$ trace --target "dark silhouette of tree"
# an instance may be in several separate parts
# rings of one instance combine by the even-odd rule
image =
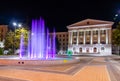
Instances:
[[[119,23],[116,28],[116,30],[115,28],[112,32],[112,44],[118,47],[118,53],[119,55],[120,45],[120,21]]]

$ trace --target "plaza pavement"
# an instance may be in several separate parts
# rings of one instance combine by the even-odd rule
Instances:
[[[0,68],[0,81],[120,81],[120,56],[115,56],[116,55],[112,56],[106,56],[102,57],[102,56],[97,57],[91,56],[78,56],[78,57],[80,60],[80,62],[78,63],[66,65],[48,66],[11,66],[1,65]]]

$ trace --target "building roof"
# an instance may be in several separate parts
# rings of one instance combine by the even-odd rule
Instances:
[[[108,24],[113,25],[114,23],[115,22],[107,21],[100,20],[92,19],[87,19],[80,21],[76,23],[74,23],[70,25],[67,26],[67,28],[74,27],[80,26],[78,27],[83,26],[90,26],[91,25],[92,26],[97,25]]]

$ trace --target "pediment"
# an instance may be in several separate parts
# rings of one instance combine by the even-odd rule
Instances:
[[[80,21],[67,26],[67,27],[71,27],[84,26],[94,25],[105,24],[113,24],[113,22],[109,21],[98,20],[94,19],[86,19],[81,21]]]

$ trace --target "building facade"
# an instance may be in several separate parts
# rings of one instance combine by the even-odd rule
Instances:
[[[58,53],[61,54],[65,53],[67,51],[68,47],[68,32],[56,32],[55,35],[56,33],[56,38],[59,44],[59,48]],[[52,39],[52,37],[53,33],[50,33]]]
[[[4,46],[4,41],[6,34],[8,30],[8,25],[0,25],[0,47],[3,48]]]
[[[60,50],[62,50],[66,51],[68,47],[68,32],[57,32],[56,34],[56,38],[57,38],[60,44]]]
[[[107,21],[98,20],[92,19],[87,19],[82,21],[81,21],[68,26],[67,25],[68,31],[68,50],[71,50],[73,54],[97,54],[110,55],[112,54],[111,41],[111,33],[113,22]]]

